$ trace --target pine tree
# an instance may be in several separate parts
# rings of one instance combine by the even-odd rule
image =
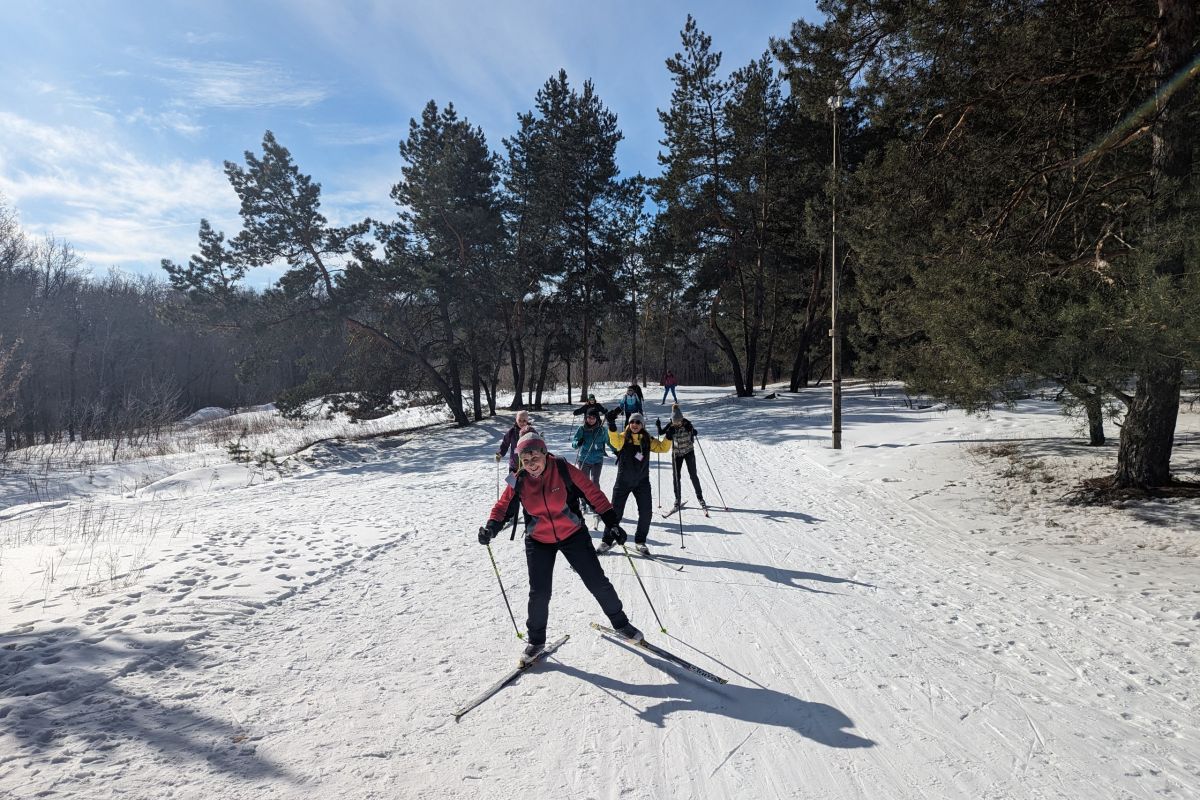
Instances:
[[[442,396],[460,426],[470,423],[463,402],[463,375],[469,370],[473,386],[473,404],[479,417],[480,393],[485,365],[495,356],[487,342],[492,336],[480,334],[488,328],[487,314],[480,311],[493,307],[489,293],[502,239],[502,223],[496,190],[498,178],[496,161],[481,130],[460,118],[451,103],[441,110],[430,100],[419,121],[411,120],[408,136],[400,145],[403,179],[393,187],[392,196],[400,209],[397,223],[377,228],[386,248],[381,264],[362,254],[369,275],[383,278],[376,287],[386,299],[385,320],[395,335],[387,338],[407,356],[415,361]]]
[[[900,9],[888,3],[860,0],[831,5],[827,38],[845,46],[844,62],[860,70],[862,100],[870,123],[890,138],[862,171],[849,230],[864,314],[875,343],[891,350],[891,364],[910,384],[979,408],[1019,393],[1030,377],[1056,379],[1088,409],[1093,441],[1103,440],[1100,419],[1105,394],[1128,402],[1117,477],[1119,485],[1155,485],[1165,481],[1179,388],[1172,371],[1191,355],[1179,335],[1193,325],[1173,310],[1184,282],[1162,266],[1172,259],[1151,255],[1167,242],[1173,220],[1196,209],[1165,213],[1152,202],[1158,163],[1150,132],[1170,127],[1137,107],[1165,82],[1166,66],[1155,72],[1147,55],[1162,21],[1134,2],[969,3]],[[1186,197],[1190,163],[1167,182],[1177,203]],[[1191,102],[1183,90],[1165,101],[1162,107]],[[1172,50],[1176,71],[1185,63],[1178,43]],[[1124,388],[1135,380],[1138,396],[1130,397]],[[1194,49],[1194,22],[1186,38]]]

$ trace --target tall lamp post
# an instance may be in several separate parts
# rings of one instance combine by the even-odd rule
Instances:
[[[838,110],[842,104],[842,96],[838,94],[829,98],[827,102],[832,112],[832,205],[831,260],[831,325],[829,333],[831,340],[832,429],[832,449],[841,449],[842,415],[840,348],[840,333],[838,312],[839,298],[839,289],[837,255],[837,192],[838,170]]]

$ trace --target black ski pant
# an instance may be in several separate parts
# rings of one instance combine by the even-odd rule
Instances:
[[[529,590],[527,628],[529,644],[545,644],[556,554],[561,552],[595,598],[614,629],[628,624],[621,601],[602,568],[587,528],[581,528],[567,538],[553,544],[542,543],[527,536],[524,541],[529,578]]]
[[[698,475],[695,453],[694,449],[684,454],[672,453],[673,463],[673,486],[676,504],[679,505],[681,501],[681,482],[684,463],[686,464],[696,497],[699,502],[704,503],[703,495]]]
[[[640,482],[631,486],[618,481],[613,490],[612,501],[617,517],[623,517],[627,499],[631,493],[635,499],[638,510],[638,518],[634,542],[640,544],[646,541],[653,512],[651,484],[648,476]]]
[[[577,466],[598,488],[600,484],[600,475],[605,462],[599,461],[593,464],[586,464],[582,462],[577,462]],[[589,509],[591,506],[585,499],[584,503]]]

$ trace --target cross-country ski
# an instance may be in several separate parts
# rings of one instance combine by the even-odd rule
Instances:
[[[592,627],[601,633],[611,637],[613,641],[621,642],[628,645],[642,648],[684,669],[716,683],[727,684],[728,680],[701,668],[664,649],[645,640],[631,642],[612,629],[597,623],[591,623]]]
[[[464,715],[495,695],[503,688],[514,681],[522,674],[553,653],[568,640],[569,635],[565,635],[554,642],[544,647],[538,654],[528,661],[522,662],[482,692],[472,700],[456,709],[452,714],[457,720]]]

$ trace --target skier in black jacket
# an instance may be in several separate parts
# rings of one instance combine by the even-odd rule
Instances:
[[[624,432],[617,432],[616,419],[621,410],[619,406],[609,411],[606,416],[609,432],[609,444],[617,453],[617,474],[612,494],[612,502],[618,516],[622,517],[629,494],[633,495],[638,507],[638,520],[635,536],[635,549],[644,554],[649,553],[646,541],[653,511],[650,475],[650,452],[666,453],[671,451],[671,443],[663,439],[654,437],[645,430],[644,416],[639,412],[630,415]],[[613,540],[606,534],[599,549],[602,554],[613,546]]]
[[[597,401],[595,394],[589,394],[586,401],[579,407],[573,410],[572,414],[575,416],[585,416],[594,412],[598,419],[606,415],[607,409]]]

